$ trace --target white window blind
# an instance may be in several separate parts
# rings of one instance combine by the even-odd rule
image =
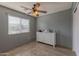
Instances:
[[[23,18],[17,17],[10,15],[8,15],[8,34],[15,34],[20,33],[29,32],[30,28],[29,30],[30,23],[29,19],[25,19]]]

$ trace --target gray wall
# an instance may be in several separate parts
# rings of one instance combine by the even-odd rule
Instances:
[[[3,51],[11,49],[22,44],[26,43],[30,41],[35,40],[35,39],[36,33],[35,35],[36,29],[36,18],[35,18],[31,16],[29,16],[24,14],[10,9],[0,6],[0,51]],[[22,17],[30,20],[30,32],[29,33],[25,33],[13,35],[8,35],[8,14],[13,14],[11,15]]]
[[[64,46],[62,47],[72,48],[72,10],[70,9],[56,13],[51,14],[43,16],[37,18],[37,29],[51,29],[57,32],[55,33],[57,34],[56,37],[56,41],[57,45]]]
[[[75,7],[77,3],[77,2],[73,2],[72,5],[72,9],[73,11]]]

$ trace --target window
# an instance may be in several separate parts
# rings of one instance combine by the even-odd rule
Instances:
[[[8,15],[8,34],[14,34],[26,32],[29,32],[29,20],[28,19],[24,19],[19,17],[11,16],[13,15]]]
[[[23,19],[22,20],[21,24],[22,32],[30,32],[29,31],[29,20]],[[26,30],[27,28],[27,31]]]

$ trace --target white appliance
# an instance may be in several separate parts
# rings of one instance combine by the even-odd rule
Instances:
[[[55,47],[56,41],[56,33],[44,32],[37,32],[37,41],[42,42],[48,44],[53,45],[53,47]]]

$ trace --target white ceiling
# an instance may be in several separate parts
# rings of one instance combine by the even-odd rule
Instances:
[[[40,4],[40,10],[44,10],[48,12],[46,14],[40,13],[40,17],[41,16],[49,14],[54,13],[65,10],[71,8],[72,4],[71,2],[40,2],[41,6]],[[34,3],[36,2],[0,2],[0,5],[2,5],[15,10],[28,14],[27,13],[31,11],[29,10],[27,10],[27,11],[20,7],[20,6],[24,6],[30,8],[32,8]]]

